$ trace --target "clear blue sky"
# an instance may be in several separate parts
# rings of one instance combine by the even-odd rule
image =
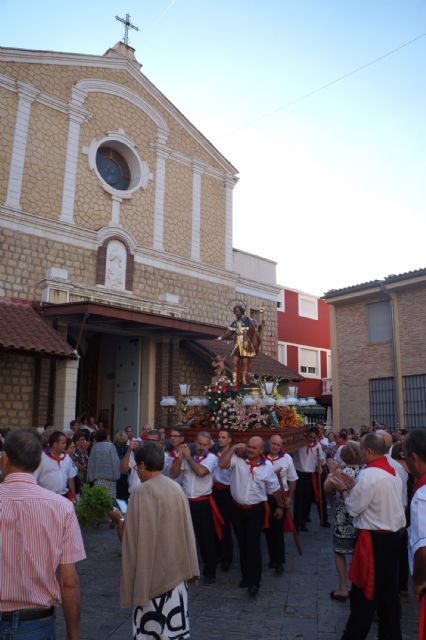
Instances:
[[[240,181],[234,191],[234,246],[278,261],[278,282],[318,294],[331,289],[426,266],[426,159],[426,96],[425,79],[426,37],[337,83],[267,117],[262,117],[426,32],[426,0],[264,0],[213,0],[99,1],[75,0],[68,4],[52,1],[0,0],[0,42],[2,46],[101,54],[122,37],[122,28],[113,16],[129,12],[141,31],[129,35],[145,74],[220,150],[240,171]]]

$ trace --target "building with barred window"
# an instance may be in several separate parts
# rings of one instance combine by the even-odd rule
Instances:
[[[329,291],[324,297],[330,307],[330,315],[333,371],[333,402],[334,422],[340,427],[355,427],[375,421],[392,429],[401,428],[412,429],[426,427],[426,268],[341,289]]]
[[[101,56],[0,48],[0,366],[0,426],[55,424],[63,428],[77,413],[92,416],[115,429],[147,422],[164,423],[159,402],[164,395],[177,393],[179,382],[191,383],[195,394],[210,380],[210,361],[216,350],[213,341],[233,317],[228,302],[241,299],[254,315],[263,306],[265,325],[261,369],[286,377],[297,376],[276,362],[277,339],[275,262],[234,250],[232,239],[232,199],[238,171],[141,71],[132,48],[120,42]]]

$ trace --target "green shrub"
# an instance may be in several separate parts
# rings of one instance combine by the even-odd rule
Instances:
[[[113,510],[112,499],[107,488],[103,486],[95,486],[91,487],[86,484],[83,486],[82,495],[76,509],[76,513],[81,526],[88,528],[96,528],[102,520]]]

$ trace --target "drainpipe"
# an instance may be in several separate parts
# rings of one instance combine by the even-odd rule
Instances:
[[[401,428],[401,417],[403,422],[403,416],[400,415],[400,409],[403,405],[402,384],[402,380],[400,372],[400,361],[398,355],[397,335],[399,337],[399,332],[396,325],[396,311],[393,296],[386,291],[383,281],[380,286],[382,292],[389,302],[390,309],[392,336],[392,365],[395,388],[395,398],[394,402],[396,425],[396,429]]]

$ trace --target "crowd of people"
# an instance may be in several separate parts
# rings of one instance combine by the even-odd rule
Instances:
[[[375,611],[379,620],[379,639],[401,640],[400,598],[407,595],[410,568],[416,595],[420,598],[422,616],[426,617],[426,508],[426,430],[390,433],[380,425],[327,433],[322,422],[309,428],[307,444],[289,455],[277,431],[266,441],[256,435],[243,443],[233,441],[234,432],[222,429],[215,442],[207,431],[198,432],[194,442],[185,442],[185,429],[155,429],[146,424],[138,435],[131,425],[115,434],[112,443],[108,431],[95,421],[76,418],[64,432],[48,427],[40,440],[34,430],[15,430],[5,437],[2,458],[0,560],[17,577],[3,586],[0,607],[0,637],[15,640],[43,622],[48,630],[40,638],[52,639],[52,607],[62,602],[70,640],[78,638],[79,597],[75,563],[84,558],[84,549],[74,509],[85,483],[104,486],[111,497],[128,502],[127,514],[117,509],[108,515],[123,544],[121,605],[134,607],[133,637],[137,640],[153,637],[166,638],[172,630],[189,639],[187,581],[201,575],[204,585],[215,583],[217,571],[228,572],[234,561],[234,539],[237,544],[241,577],[238,586],[254,599],[262,586],[262,535],[266,538],[269,568],[279,577],[285,572],[285,531],[292,531],[297,542],[311,526],[311,507],[316,503],[321,527],[330,528],[337,573],[337,588],[329,594],[334,601],[350,603],[350,614],[341,640],[362,640],[367,637]],[[28,534],[46,547],[36,568],[31,544],[27,543]]]

